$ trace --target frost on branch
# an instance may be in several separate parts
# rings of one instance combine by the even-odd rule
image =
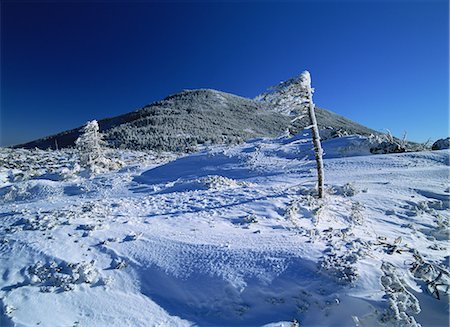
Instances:
[[[304,71],[300,76],[287,80],[272,88],[271,92],[260,95],[255,99],[258,101],[263,101],[268,103],[279,112],[295,116],[291,121],[291,128],[294,121],[299,121],[306,117],[309,117],[309,124],[307,128],[312,129],[312,135],[318,175],[318,198],[324,198],[324,172],[322,156],[323,152],[321,145],[318,125],[315,112],[315,105],[312,99],[314,90],[311,86],[311,76],[308,71]]]
[[[300,84],[303,89],[311,88],[311,77],[309,72],[307,71],[305,71],[301,74],[300,79]]]
[[[419,303],[416,297],[407,290],[405,281],[399,276],[392,264],[386,262],[382,264],[381,270],[382,270],[384,274],[381,278],[381,283],[386,294],[385,297],[388,303],[388,310],[381,316],[381,321],[385,323],[389,322],[394,326],[417,327],[422,326],[414,319],[413,315],[419,314],[421,310]]]

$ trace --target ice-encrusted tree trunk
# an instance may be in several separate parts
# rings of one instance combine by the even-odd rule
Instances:
[[[304,71],[300,77],[300,85],[302,89],[302,103],[304,106],[305,110],[307,110],[310,121],[310,125],[312,132],[312,137],[316,162],[318,178],[318,197],[323,199],[324,195],[324,177],[323,154],[323,150],[321,146],[320,136],[315,113],[315,105],[312,99],[312,95],[314,90],[311,86],[311,79],[309,71]]]

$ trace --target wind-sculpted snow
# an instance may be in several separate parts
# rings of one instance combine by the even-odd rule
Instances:
[[[225,177],[236,179],[248,178],[257,176],[258,172],[253,172],[250,168],[240,161],[238,157],[227,156],[223,154],[212,154],[204,152],[179,159],[166,165],[157,167],[135,178],[136,182],[141,182],[149,184],[155,184],[174,181],[182,179],[186,180],[194,178],[199,178],[212,175],[219,175]]]
[[[241,145],[209,147],[200,152],[181,157],[117,151],[126,166],[119,170],[93,176],[84,175],[67,152],[13,150],[1,151],[0,183],[0,324],[24,326],[263,326],[290,326],[295,319],[302,326],[423,326],[448,326],[449,282],[448,261],[450,211],[448,205],[449,150],[370,156],[371,138],[354,135],[323,141],[327,192],[324,200],[316,199],[315,174],[309,132],[290,137],[254,139]]]
[[[203,326],[209,325],[216,326],[259,325],[264,322],[276,321],[281,314],[289,315],[289,312],[296,311],[297,303],[288,299],[299,296],[306,289],[323,288],[328,286],[326,281],[315,274],[316,268],[313,261],[303,259],[295,253],[264,249],[235,249],[221,246],[184,244],[175,244],[174,250],[169,240],[165,250],[169,253],[180,253],[173,260],[170,266],[173,270],[164,270],[167,258],[163,258],[162,268],[156,265],[146,264],[138,268],[142,275],[142,292],[163,305],[169,313],[180,316]],[[322,302],[324,298],[333,298],[333,293],[320,295]],[[319,296],[314,293],[310,294],[311,299]]]

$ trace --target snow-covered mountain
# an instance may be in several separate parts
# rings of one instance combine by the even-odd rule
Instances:
[[[289,126],[292,118],[286,110],[277,105],[276,99],[290,96],[285,92],[281,92],[261,95],[255,99],[249,99],[210,89],[183,91],[146,106],[139,110],[115,117],[99,120],[100,131],[106,135],[106,139],[111,147],[141,150],[146,149],[185,152],[193,149],[198,145],[207,144],[236,143],[257,137],[275,137],[284,133]],[[317,118],[319,126],[323,130],[328,129],[327,134],[333,133],[358,134],[362,135],[377,134],[377,132],[325,109],[317,109]],[[62,148],[72,146],[79,135],[80,127],[74,129],[16,146],[24,148]],[[309,125],[308,119],[295,122],[294,131]]]

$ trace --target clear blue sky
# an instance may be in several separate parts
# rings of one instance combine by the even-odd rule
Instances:
[[[82,125],[88,120],[113,116],[131,111],[183,89],[212,88],[252,98],[268,87],[308,69],[312,75],[316,104],[378,130],[388,128],[397,136],[406,130],[410,139],[420,141],[448,136],[449,49],[448,16],[448,1],[340,1],[215,3],[109,2],[27,2],[2,0],[1,5],[1,145],[16,144]]]

